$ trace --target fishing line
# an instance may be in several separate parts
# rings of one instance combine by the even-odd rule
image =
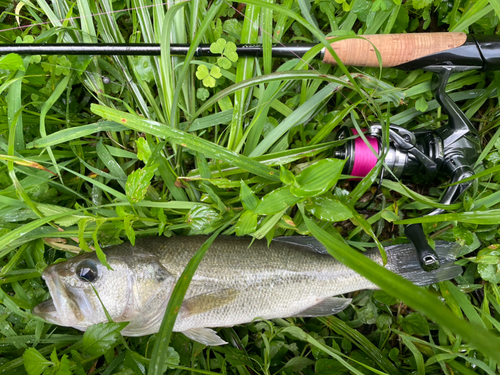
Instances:
[[[372,136],[366,136],[369,143],[377,154],[376,156],[360,136],[354,139],[354,150],[353,155],[355,155],[352,172],[351,173],[352,176],[365,177],[375,166],[377,162],[379,150],[377,138]],[[353,134],[358,134],[357,129],[352,129]],[[351,180],[362,180],[359,178],[354,178]]]

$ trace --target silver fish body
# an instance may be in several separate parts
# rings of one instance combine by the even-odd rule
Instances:
[[[189,337],[209,345],[219,345],[224,343],[209,327],[226,327],[258,320],[297,316],[322,316],[334,314],[348,306],[351,300],[332,296],[363,289],[372,289],[376,286],[326,253],[321,244],[311,237],[283,237],[272,241],[268,248],[267,241],[253,241],[248,238],[219,236],[214,242],[199,265],[188,289],[173,330],[184,333]],[[35,308],[34,313],[53,323],[85,330],[89,325],[108,321],[95,292],[115,322],[130,321],[129,325],[121,332],[126,336],[139,336],[157,332],[174,286],[189,261],[207,238],[202,236],[186,237],[150,237],[137,240],[135,246],[127,244],[111,247],[105,251],[107,259],[113,270],[109,270],[100,263],[94,253],[77,256],[68,261],[47,267],[43,274],[52,297]],[[420,269],[411,245],[398,245],[397,251],[389,253],[387,268],[421,284],[428,284],[458,276],[462,268],[453,265],[453,257],[448,254],[452,246],[443,246],[440,257],[444,265],[438,271],[427,273]],[[377,250],[364,253],[380,265],[382,261]],[[91,277],[90,282],[81,276]]]

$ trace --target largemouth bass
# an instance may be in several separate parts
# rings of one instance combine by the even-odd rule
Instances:
[[[220,345],[226,343],[210,328],[227,327],[262,319],[325,316],[337,313],[348,306],[352,300],[333,296],[363,289],[377,289],[375,285],[330,256],[319,242],[311,237],[281,237],[273,240],[268,248],[267,241],[255,241],[251,244],[251,238],[220,236],[214,241],[199,266],[188,289],[173,329],[205,345]],[[188,262],[208,237],[201,236],[187,237],[154,237],[138,239],[135,245],[123,244],[105,249],[107,260],[114,270],[109,270],[100,263],[95,253],[87,253],[47,267],[43,274],[52,298],[36,306],[33,312],[50,323],[84,330],[94,324],[107,321],[102,304],[115,322],[130,321],[121,334],[128,336],[140,336],[158,332],[172,290]],[[386,267],[419,285],[425,285],[456,277],[462,272],[461,267],[454,265],[453,250],[456,244],[438,241],[436,248],[442,266],[437,270],[426,272],[420,268],[414,248],[410,245],[398,245],[387,247],[388,263]],[[364,254],[375,262],[383,264],[378,250],[370,250]],[[97,300],[96,291],[103,302]]]

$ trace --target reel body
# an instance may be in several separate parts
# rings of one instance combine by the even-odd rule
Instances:
[[[413,182],[420,183],[432,180],[443,161],[444,156],[442,139],[434,132],[427,131],[414,133],[395,125],[390,125],[390,143],[384,160],[385,164],[382,173],[382,178],[411,180]],[[366,176],[375,166],[378,159],[362,138],[358,137],[347,141],[343,146],[335,149],[334,156],[339,159],[347,159],[343,173],[359,179]],[[381,126],[374,123],[364,135],[376,153],[380,154],[383,147],[381,137]],[[337,140],[345,139],[355,136],[357,132],[344,126],[337,134]]]

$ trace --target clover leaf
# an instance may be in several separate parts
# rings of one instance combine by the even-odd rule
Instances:
[[[220,72],[220,68],[215,66],[211,68],[210,73],[205,65],[199,65],[196,72],[196,77],[200,80],[202,80],[203,85],[207,87],[215,87],[216,81],[216,79],[220,78],[222,75]]]
[[[219,57],[217,61],[217,65],[224,69],[229,69],[231,66],[231,62],[225,57]]]
[[[227,43],[225,39],[219,38],[218,40],[210,45],[210,51],[215,54],[223,54],[223,52],[225,48]]]
[[[203,88],[198,88],[197,91],[197,95],[196,93],[197,98],[203,101],[205,101],[210,95],[210,94],[208,90]]]
[[[237,49],[236,45],[232,42],[228,42],[224,39],[220,38],[215,42],[210,45],[210,51],[215,54],[221,54],[217,61],[217,65],[218,65],[224,69],[229,69],[231,66],[231,62],[236,62],[238,58]]]

